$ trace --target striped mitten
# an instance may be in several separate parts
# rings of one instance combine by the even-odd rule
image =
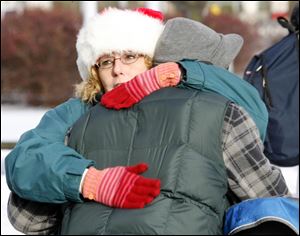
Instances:
[[[177,63],[172,62],[168,62],[159,65],[137,76],[128,82],[124,83],[110,91],[104,94],[101,99],[101,104],[108,108],[112,108],[117,109],[126,108],[130,107],[138,102],[151,93],[161,88],[165,87],[176,86],[180,81],[181,72],[179,67]]]
[[[90,167],[85,177],[83,184],[83,197],[96,201],[111,207],[120,208],[144,208],[144,206],[152,201],[160,192],[160,180],[156,179],[146,178],[140,175],[148,169],[148,165],[144,163],[141,163],[134,166],[124,167],[120,166],[98,170],[93,167]]]

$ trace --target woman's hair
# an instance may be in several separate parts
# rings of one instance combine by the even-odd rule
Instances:
[[[97,102],[96,95],[99,93],[103,94],[104,93],[104,89],[102,85],[98,70],[95,66],[90,67],[89,79],[78,84],[74,85],[75,89],[75,97],[79,98],[83,101],[87,103],[90,103]],[[148,56],[144,56],[145,62],[146,67],[149,69],[152,67],[153,63],[152,59]]]

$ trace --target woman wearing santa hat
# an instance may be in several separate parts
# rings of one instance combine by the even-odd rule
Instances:
[[[97,102],[98,96],[128,81],[152,67],[152,60],[156,43],[164,28],[163,15],[159,12],[144,8],[139,8],[135,10],[122,10],[114,8],[107,8],[82,27],[78,35],[76,46],[78,55],[77,62],[78,69],[83,81],[76,88],[76,94],[80,99],[72,99],[47,112],[36,129],[26,132],[19,141],[14,150],[6,157],[6,169],[8,184],[11,190],[25,199],[35,201],[34,219],[29,216],[26,202],[18,206],[19,210],[10,213],[19,212],[18,219],[23,223],[12,223],[17,229],[25,233],[30,233],[43,231],[47,233],[57,232],[61,219],[56,208],[61,206],[56,203],[95,201],[114,208],[142,208],[153,201],[160,193],[160,180],[141,176],[149,166],[145,163],[139,163],[135,165],[112,168],[96,169],[94,161],[87,159],[70,147],[65,146],[63,139],[70,127]],[[155,69],[155,76],[145,75],[148,79],[143,96],[162,87],[175,86],[179,81],[181,72],[177,63],[164,63]],[[26,164],[20,168],[16,168],[16,162]],[[46,218],[40,211],[47,211]],[[34,171],[34,175],[28,173]],[[141,77],[141,82],[145,80]],[[24,151],[19,152],[20,148]],[[23,222],[32,222],[28,224]]]

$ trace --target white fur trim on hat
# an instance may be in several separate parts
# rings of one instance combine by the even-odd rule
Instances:
[[[92,18],[81,29],[77,37],[76,49],[78,54],[77,63],[78,69],[83,80],[87,80],[89,77],[89,71],[91,67],[101,55],[114,52],[131,51],[147,55],[153,57],[155,49],[156,43],[162,32],[164,27],[162,21],[134,10],[122,10],[114,8],[109,8]]]

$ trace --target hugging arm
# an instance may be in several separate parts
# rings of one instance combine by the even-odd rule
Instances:
[[[129,108],[144,98],[144,97],[161,88],[175,86],[186,88],[191,88],[204,91],[209,91],[217,93],[227,98],[238,105],[242,107],[247,111],[258,127],[261,139],[264,140],[265,138],[268,120],[268,112],[257,91],[248,83],[223,68],[193,60],[183,60],[178,63],[180,66],[173,62],[167,63],[163,63],[137,76],[133,79],[108,92],[102,96],[101,102],[105,107],[114,109]]]
[[[91,160],[87,160],[73,149],[64,145],[64,138],[69,127],[73,125],[77,119],[83,115],[87,111],[88,107],[78,99],[70,99],[70,100],[48,111],[43,117],[37,127],[23,134],[13,150],[8,155],[5,160],[6,176],[8,185],[11,191],[15,192],[19,196],[26,199],[35,201],[53,203],[62,203],[70,200],[80,202],[82,200],[78,191],[82,173],[85,169],[93,164]]]
[[[128,108],[139,102],[141,100],[146,96],[161,88],[175,86],[180,82],[181,71],[177,63],[172,62],[168,63],[163,63],[149,70],[138,75],[131,80],[127,82],[122,84],[114,89],[104,94],[101,99],[101,104],[108,108],[113,108],[118,110],[122,108]]]
[[[267,109],[258,92],[252,85],[240,78],[234,74],[223,68],[192,60],[183,60],[178,63],[186,70],[185,80],[180,84],[180,86],[199,90],[215,92],[225,97],[233,102],[238,105],[244,108],[251,117],[255,123],[258,128],[261,140],[264,141],[268,122],[268,113]]]
[[[223,156],[224,162],[227,170],[229,187],[240,200],[244,200],[254,198],[289,195],[290,194],[284,178],[279,168],[271,164],[267,158],[263,153],[263,144],[259,137],[258,129],[252,119],[244,109],[235,104],[231,103],[229,108],[226,112],[222,137]]]

